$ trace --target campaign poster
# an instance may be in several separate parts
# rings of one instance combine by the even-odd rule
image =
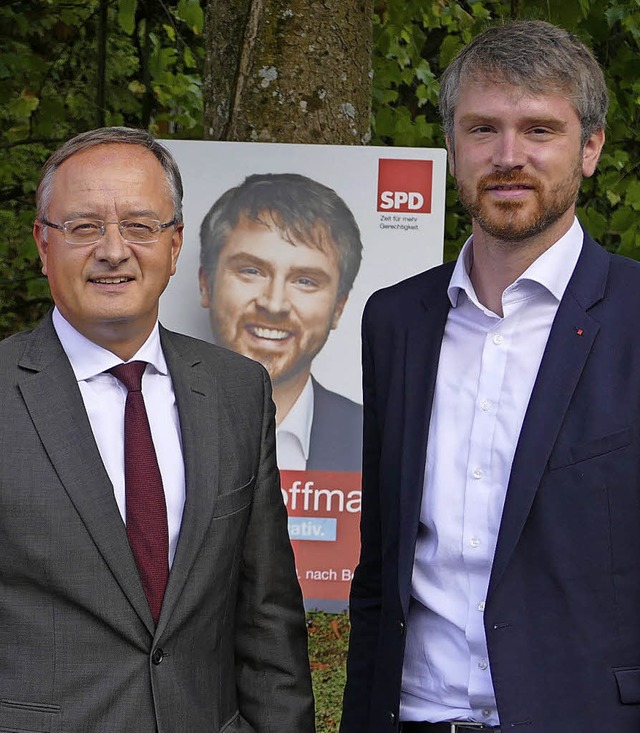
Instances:
[[[177,270],[160,302],[160,320],[166,327],[227,347],[261,362],[270,374],[276,408],[276,442],[283,500],[289,514],[289,531],[307,609],[334,611],[346,609],[351,578],[358,560],[361,496],[362,404],[360,363],[360,319],[370,293],[442,262],[446,168],[446,152],[442,149],[184,141],[164,141],[176,158],[184,180],[184,244]]]

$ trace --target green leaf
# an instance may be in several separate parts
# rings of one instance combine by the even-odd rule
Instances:
[[[627,186],[626,186],[625,203],[635,211],[640,211],[640,179],[634,178],[628,182]]]
[[[176,11],[177,17],[184,21],[191,29],[194,33],[199,34],[202,32],[204,24],[204,14],[202,9],[198,0],[179,0]]]
[[[183,58],[184,62],[186,68],[192,69],[197,67],[197,62],[193,53],[189,46],[185,46],[183,54]]]
[[[614,6],[607,9],[604,13],[604,15],[610,28],[617,22],[622,21],[626,15],[626,12],[624,8],[620,6]]]
[[[440,63],[443,70],[448,65],[457,53],[464,45],[459,37],[454,34],[452,34],[445,37],[440,47]]]
[[[135,28],[135,16],[137,5],[137,0],[118,0],[118,12],[117,16],[118,24],[126,34],[131,35]]]
[[[610,226],[613,231],[621,233],[630,228],[634,228],[637,215],[632,210],[625,207],[621,207],[616,209],[611,218]]]

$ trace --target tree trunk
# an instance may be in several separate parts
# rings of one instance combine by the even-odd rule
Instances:
[[[205,20],[204,117],[205,138],[219,140],[345,144],[362,144],[368,142],[370,133],[372,23],[372,0],[207,0]]]

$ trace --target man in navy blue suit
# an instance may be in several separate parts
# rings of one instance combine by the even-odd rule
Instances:
[[[208,309],[214,342],[263,363],[271,376],[276,411],[278,464],[280,468],[335,471],[360,471],[362,448],[362,406],[322,386],[311,374],[312,362],[338,324],[360,266],[362,245],[359,228],[349,207],[335,191],[308,177],[292,173],[250,175],[243,183],[225,192],[212,206],[201,224],[201,264],[199,278],[202,306]]]
[[[594,174],[603,144],[608,97],[602,72],[589,50],[568,32],[541,21],[523,21],[487,29],[458,54],[442,77],[440,100],[452,175],[472,221],[472,233],[458,260],[374,294],[366,306],[363,324],[364,437],[362,551],[351,589],[351,637],[341,733],[444,733],[486,730],[532,733],[639,733],[640,724],[640,341],[636,324],[640,307],[640,265],[607,253],[582,230],[574,215],[581,178]]]

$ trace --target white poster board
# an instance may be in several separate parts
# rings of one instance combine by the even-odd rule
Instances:
[[[331,189],[355,218],[362,243],[362,261],[339,322],[312,363],[311,374],[324,389],[325,419],[325,438],[315,441],[327,448],[317,465],[311,466],[311,451],[304,470],[286,465],[278,446],[283,498],[289,513],[289,531],[294,549],[299,577],[307,607],[333,611],[346,608],[350,582],[359,554],[360,481],[361,397],[360,320],[365,303],[372,292],[443,262],[446,150],[438,149],[177,141],[164,141],[177,160],[184,180],[184,243],[177,270],[160,302],[160,320],[167,328],[212,341],[208,310],[200,305],[199,271],[200,225],[207,212],[221,196],[255,174],[298,174]],[[357,465],[328,465],[346,446]],[[318,392],[313,401],[313,424],[321,411]],[[268,331],[265,325],[251,324],[253,331]]]

